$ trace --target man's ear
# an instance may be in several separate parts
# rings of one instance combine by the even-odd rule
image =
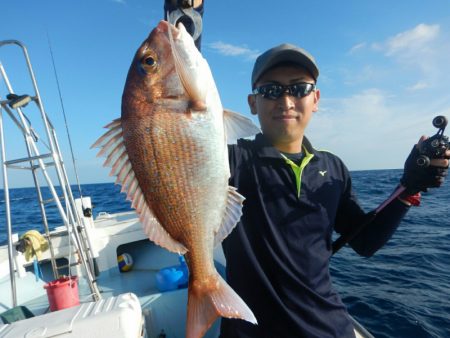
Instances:
[[[319,108],[320,94],[320,90],[318,89],[317,88],[314,92],[314,105],[313,112],[317,112]]]
[[[257,115],[256,104],[256,95],[252,94],[249,94],[248,97],[248,102],[251,112],[253,115]]]

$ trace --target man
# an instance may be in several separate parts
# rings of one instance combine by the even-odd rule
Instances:
[[[316,87],[319,70],[313,57],[307,51],[292,45],[283,44],[267,51],[256,59],[252,75],[252,93],[247,98],[252,113],[258,116],[262,131],[254,140],[242,140],[229,148],[231,176],[230,181],[246,199],[242,217],[236,228],[222,244],[227,262],[226,274],[229,283],[253,311],[258,321],[258,326],[239,320],[222,319],[221,334],[222,338],[345,337],[354,337],[354,330],[345,307],[332,286],[329,273],[329,260],[332,254],[332,233],[347,234],[367,220],[367,216],[358,203],[353,193],[348,170],[339,158],[331,153],[315,150],[305,136],[305,130],[314,112],[318,110],[320,92]],[[415,163],[418,153],[416,148],[408,158],[401,184],[408,188],[401,198],[391,201],[349,244],[359,255],[370,256],[385,244],[396,229],[411,204],[417,202],[417,196],[410,196],[421,190],[442,184],[450,156],[450,150],[446,154],[446,159],[433,159],[429,169],[418,169]]]

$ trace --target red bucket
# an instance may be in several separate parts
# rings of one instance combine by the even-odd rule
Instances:
[[[57,311],[63,309],[72,307],[81,304],[79,303],[78,286],[78,276],[72,276],[70,277],[62,277],[56,280],[50,282],[44,285],[44,287],[46,290],[48,298],[51,311]]]

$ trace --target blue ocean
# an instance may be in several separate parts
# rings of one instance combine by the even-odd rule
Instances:
[[[388,244],[370,258],[360,257],[349,248],[344,248],[332,258],[331,269],[335,287],[340,293],[350,313],[376,337],[386,338],[391,337],[450,337],[450,182],[439,189],[434,189],[423,195],[421,206],[412,208]],[[361,203],[367,211],[375,208],[386,199],[396,186],[401,175],[401,170],[352,171],[354,188]],[[34,188],[10,189],[13,231],[20,234],[30,229],[42,230],[40,213]],[[109,183],[81,185],[82,195],[91,197],[94,207],[94,216],[103,211],[111,213],[130,210],[130,205],[119,191],[119,187]],[[6,244],[6,235],[4,201],[4,193],[0,190],[0,244]],[[56,207],[47,210],[50,227],[61,225]],[[79,196],[78,187],[73,187],[74,196]],[[49,198],[48,191],[44,191],[45,196]]]

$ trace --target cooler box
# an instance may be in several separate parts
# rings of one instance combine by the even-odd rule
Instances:
[[[112,297],[95,302],[84,303],[80,305],[59,311],[53,312],[8,324],[0,325],[0,337],[4,338],[31,337],[62,337],[111,338],[127,338],[146,337],[144,318],[142,315],[140,303],[135,294],[127,293],[116,297]]]

